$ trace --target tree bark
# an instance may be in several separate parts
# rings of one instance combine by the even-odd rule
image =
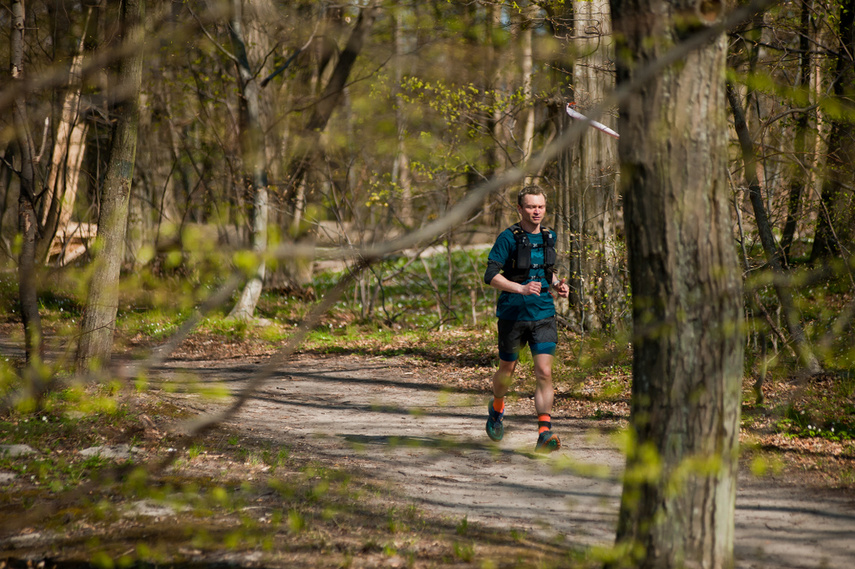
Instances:
[[[407,144],[407,127],[406,118],[403,111],[403,102],[401,98],[401,87],[404,74],[404,59],[406,50],[405,45],[403,8],[395,10],[394,42],[395,56],[393,64],[394,65],[396,97],[395,106],[396,129],[398,142],[396,155],[392,172],[392,182],[400,192],[398,211],[399,222],[408,228],[414,224],[413,209],[412,182]]]
[[[76,360],[78,371],[102,368],[110,358],[119,300],[119,280],[127,225],[128,205],[135,161],[139,118],[139,100],[142,74],[144,29],[142,25],[144,10],[144,0],[125,0],[120,15],[124,41],[138,46],[131,56],[120,63],[117,80],[127,97],[116,109],[117,115],[110,156],[102,192],[101,206],[98,224],[97,251],[83,319]]]
[[[68,227],[77,193],[77,189],[86,142],[87,125],[79,120],[79,107],[83,85],[81,75],[83,63],[85,32],[78,44],[77,51],[73,54],[69,77],[63,97],[59,123],[56,130],[50,169],[44,195],[41,201],[41,219],[44,231],[37,248],[37,258],[42,262],[47,261],[53,244],[63,246],[69,237]],[[63,253],[57,260],[58,265],[64,264]],[[90,6],[87,15],[87,26],[92,11]]]
[[[741,380],[743,363],[742,322],[742,286],[732,241],[726,177],[726,111],[723,85],[726,39],[720,34],[713,41],[692,52],[640,88],[619,112],[619,145],[633,311],[633,376],[628,456],[617,530],[617,544],[626,548],[632,567],[661,568],[695,567],[713,569],[732,567]],[[635,73],[660,57],[692,26],[698,29],[723,15],[714,11],[724,5],[690,4],[695,11],[661,0],[611,0],[617,46],[618,84],[631,81]]]
[[[567,190],[570,207],[568,222],[571,297],[568,302],[575,319],[586,330],[613,330],[618,323],[619,302],[624,296],[620,268],[625,260],[617,246],[616,229],[618,215],[616,180],[616,140],[594,129],[588,129],[577,146],[573,147]],[[614,84],[609,68],[613,53],[611,22],[608,2],[604,0],[584,1],[573,2],[575,16],[574,45],[577,61],[573,68],[574,101],[581,105],[581,110],[600,103]],[[609,124],[608,117],[599,117],[599,121]]]
[[[21,164],[19,176],[20,184],[18,207],[18,228],[21,241],[18,269],[18,284],[21,315],[24,329],[26,361],[35,367],[43,358],[43,342],[41,322],[38,307],[36,264],[36,245],[39,227],[35,207],[35,172],[33,143],[30,134],[25,91],[22,89],[15,99],[13,120],[16,128]],[[12,12],[10,45],[11,49],[11,77],[13,82],[24,81],[24,51],[25,5],[23,0],[13,0],[11,7]]]
[[[250,66],[243,33],[241,0],[234,0],[232,18],[229,29],[235,56],[241,95],[240,99],[241,111],[241,146],[247,189],[252,197],[250,243],[252,250],[257,257],[255,271],[250,277],[229,317],[241,320],[251,320],[262,291],[266,269],[263,257],[267,247],[269,197],[266,167],[264,137],[260,121],[259,104],[259,88],[258,81]]]
[[[555,52],[556,57],[550,63],[552,82],[556,87],[555,101],[551,101],[550,112],[556,132],[564,132],[572,123],[565,110],[566,102],[574,100],[574,87],[572,80],[576,58],[575,50],[573,46],[574,26],[574,11],[572,3],[566,3],[553,10],[548,20],[554,37],[563,39],[560,49]],[[573,171],[576,148],[568,145],[557,156],[555,168],[556,176],[556,192],[552,214],[552,224],[557,230],[557,247],[559,262],[557,268],[559,276],[567,276],[573,296],[572,283],[573,266],[570,254],[574,239],[571,227],[571,218],[575,209],[570,189],[575,176]],[[566,324],[577,333],[583,333],[576,311],[572,309],[568,300],[559,298],[556,302],[556,309],[565,319]]]
[[[840,5],[839,26],[840,48],[837,52],[835,74],[832,86],[834,97],[840,105],[837,115],[832,118],[828,146],[828,155],[821,195],[816,233],[810,259],[811,263],[837,256],[849,257],[855,254],[855,189],[852,185],[855,159],[855,109],[851,98],[855,88],[855,63],[853,57],[855,46],[855,1],[847,0]]]
[[[785,264],[790,265],[791,247],[796,231],[804,191],[811,178],[809,165],[812,161],[808,154],[808,131],[811,112],[803,109],[794,116],[794,157],[791,163],[788,190],[788,205],[787,218],[782,233],[781,243]],[[797,86],[803,93],[803,101],[808,102],[811,97],[811,73],[813,62],[811,55],[811,42],[812,38],[810,20],[813,7],[811,0],[802,0],[799,33],[799,65]]]
[[[526,164],[532,156],[534,144],[535,118],[535,103],[532,97],[532,85],[533,53],[532,38],[533,32],[531,19],[534,13],[531,6],[520,13],[520,44],[521,79],[523,103],[526,107],[524,113],[524,126],[522,136],[521,163]],[[524,179],[523,186],[535,183],[536,176],[529,173]]]
[[[487,169],[485,174],[488,178],[511,167],[511,161],[508,150],[511,145],[509,119],[502,107],[501,94],[510,90],[510,69],[505,60],[510,57],[507,46],[501,39],[506,28],[504,20],[504,7],[498,3],[489,3],[484,6],[484,19],[487,41],[487,50],[484,67],[485,87],[489,95],[489,104],[493,107],[489,123],[493,139],[487,150]],[[485,224],[491,227],[506,227],[512,223],[516,215],[515,187],[509,186],[503,190],[490,194],[484,212],[488,214]]]

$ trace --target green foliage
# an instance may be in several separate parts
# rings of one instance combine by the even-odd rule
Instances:
[[[305,519],[299,512],[296,508],[289,511],[288,515],[288,519],[287,523],[290,530],[294,533],[298,533],[306,529],[307,523]]]
[[[827,276],[817,278],[817,269],[806,266],[795,265],[788,276],[794,301],[799,312],[800,322],[815,353],[828,373],[845,376],[855,374],[855,328],[845,323],[846,305],[852,298],[852,282],[848,267],[838,259],[827,263],[823,270]],[[756,292],[763,309],[759,309],[751,302],[746,304],[747,315],[745,332],[750,345],[746,352],[746,365],[749,370],[761,364],[762,343],[761,332],[765,334],[769,370],[784,375],[793,373],[799,365],[790,349],[782,350],[778,348],[781,330],[785,325],[777,315],[781,309],[776,290],[772,285],[772,276],[770,272],[759,271],[745,282],[746,295],[752,295]],[[779,328],[777,334],[771,330],[768,321],[771,317]]]
[[[753,457],[749,467],[752,474],[757,477],[762,477],[770,474],[775,475],[780,473],[783,468],[783,461],[775,455],[758,455]]]
[[[455,541],[453,545],[453,550],[455,557],[467,563],[472,562],[475,558],[475,547],[474,543],[463,543]]]
[[[392,157],[409,157],[415,225],[436,218],[462,198],[475,182],[504,167],[490,155],[502,155],[509,166],[520,160],[520,114],[533,104],[541,117],[549,117],[555,105],[554,86],[538,87],[561,55],[545,10],[531,20],[537,40],[533,99],[527,99],[505,68],[528,5],[502,3],[499,26],[490,24],[495,14],[475,4],[442,2],[428,6],[387,6],[401,19],[379,18],[369,43],[380,49],[360,53],[348,84],[347,107],[323,132],[324,169],[316,169],[308,184],[305,214],[299,226],[271,228],[271,244],[306,235],[320,220],[335,219],[380,229],[384,237],[406,225],[395,220],[405,190]],[[145,86],[149,125],[142,129],[139,158],[141,195],[174,194],[180,224],[157,220],[157,238],[136,253],[144,267],[124,274],[117,325],[120,349],[134,343],[146,348],[172,336],[235,268],[250,276],[261,260],[256,254],[230,247],[245,230],[251,198],[246,192],[234,110],[240,107],[231,61],[214,43],[229,44],[225,27],[210,26],[210,36],[162,38]],[[489,367],[495,358],[493,319],[495,292],[481,282],[487,251],[456,252],[427,255],[425,263],[393,255],[368,269],[299,348],[327,354],[352,353]],[[98,458],[77,458],[67,449],[96,444],[138,426],[121,396],[125,385],[112,381],[99,388],[70,387],[38,404],[31,397],[0,422],[3,442],[25,442],[40,451],[37,457],[0,458],[0,467],[32,480],[40,492],[61,493],[116,466]],[[852,287],[845,277],[795,289],[810,341],[817,346],[834,385],[810,383],[800,396],[773,411],[778,432],[794,437],[849,441],[855,430],[852,378],[855,367],[852,332],[838,320]],[[217,453],[267,473],[282,502],[268,520],[309,541],[330,533],[322,524],[348,514],[349,482],[342,474],[315,465],[293,473],[291,449],[252,446],[229,434],[218,444],[205,441],[178,448],[177,470],[190,469]],[[240,524],[226,532],[197,527],[192,541],[200,547],[236,548],[242,544],[275,544],[244,511],[252,490],[235,481],[190,480],[182,474],[154,480],[131,459],[126,476],[107,489],[121,496],[148,497],[189,508],[188,517],[206,518],[211,513],[236,516]],[[816,45],[831,46],[829,53],[816,49],[819,95],[784,79],[794,76],[788,44],[769,46],[779,64],[753,60],[751,72],[732,71],[729,78],[754,93],[757,108],[763,108],[764,147],[782,155],[790,153],[791,129],[784,120],[793,108],[816,105],[825,120],[845,117],[848,111],[837,99],[823,95],[835,46],[831,36]],[[630,339],[586,333],[584,338],[563,337],[567,350],[554,367],[559,395],[597,404],[590,416],[603,422],[622,420],[630,386]],[[286,181],[292,160],[309,152],[301,130],[323,87],[323,72],[313,81],[316,61],[307,54],[264,91],[262,107],[275,113],[267,127],[270,141],[282,141],[270,171],[283,177],[270,180],[272,203],[286,211],[293,203]],[[264,327],[225,318],[226,306],[206,315],[189,340],[277,348],[311,308],[343,275],[328,272],[293,294],[265,291],[257,313],[272,322]],[[89,269],[70,269],[40,287],[40,309],[49,330],[59,333],[61,345],[74,345]],[[304,18],[318,11],[279,3],[277,25],[265,31],[273,42],[255,62],[261,77],[287,56],[271,45],[300,45],[314,27]],[[138,559],[157,564],[167,558],[171,543],[140,544],[132,555],[96,551],[90,560],[96,567],[120,567]],[[654,481],[662,469],[654,450],[625,441],[625,451],[638,459],[626,476],[636,482]],[[473,529],[465,517],[454,528],[453,556],[466,563],[476,560]],[[12,272],[0,274],[0,307],[9,322],[17,322],[17,284]],[[393,507],[377,516],[388,532],[400,534],[417,525],[416,515]],[[160,389],[224,396],[226,388],[181,377]],[[323,34],[330,46],[342,44],[359,6],[352,6]],[[783,29],[791,6],[769,11],[774,42],[787,42],[800,35]],[[0,394],[5,395],[23,386],[14,361],[0,361]],[[64,515],[71,520],[105,519],[118,514],[100,501]],[[682,465],[671,482],[676,488],[689,473],[713,470],[716,462],[699,458]],[[396,53],[399,69],[386,64],[393,36],[389,21],[400,21],[405,53]],[[366,549],[396,556],[404,548],[382,536],[363,539]],[[75,219],[93,221],[95,187],[76,203]],[[785,376],[794,368],[783,347],[766,340],[775,353],[778,376]],[[815,29],[835,28],[840,22],[834,10],[815,11]],[[755,235],[749,234],[743,243],[753,266],[764,264]],[[777,307],[776,291],[767,283],[759,285],[761,301],[773,315]],[[760,156],[771,185],[782,170],[775,156]],[[44,34],[56,29],[35,12],[31,33]],[[554,135],[549,118],[540,123],[535,147]],[[53,93],[35,93],[31,108],[48,108]],[[21,236],[5,236],[12,256],[20,254]],[[760,30],[746,30],[744,37],[756,46],[764,38]],[[52,69],[44,54],[32,52],[33,63]],[[170,133],[179,151],[161,142],[161,133]],[[557,180],[553,166],[545,167],[543,179]],[[68,23],[80,26],[80,13],[71,10]],[[769,187],[769,200],[785,194],[779,187]],[[160,203],[146,213],[168,211],[172,205]],[[786,209],[779,204],[769,213],[780,218]],[[609,552],[633,560],[638,552]],[[32,46],[46,45],[45,36],[36,35]],[[760,314],[753,314],[749,326],[761,326]],[[96,100],[103,97],[96,85],[88,86]],[[136,383],[141,393],[148,380],[141,376]],[[526,351],[520,367],[531,367]],[[522,372],[528,389],[533,379]]]
[[[166,339],[173,335],[178,329],[182,321],[186,319],[189,315],[179,314],[179,315],[164,313],[159,310],[149,310],[141,312],[128,312],[122,314],[120,323],[123,329],[128,335],[133,336],[139,335],[152,340],[158,341]]]
[[[238,320],[221,317],[214,315],[204,320],[199,327],[200,331],[228,341],[240,341],[246,338],[249,326],[247,322]]]
[[[462,536],[466,534],[468,530],[469,526],[468,520],[465,515],[458,524],[456,530],[458,534]]]
[[[40,313],[48,313],[55,314],[59,318],[79,318],[82,314],[82,305],[73,297],[66,294],[59,293],[54,289],[48,289],[44,293],[39,295],[39,307]]]
[[[775,425],[777,431],[788,436],[796,438],[810,438],[817,437],[836,442],[855,440],[855,397],[851,380],[833,391],[831,396],[819,393],[807,393],[797,401],[787,405]]]
[[[82,481],[91,477],[107,465],[107,461],[97,456],[90,457],[80,460],[75,460],[71,457],[55,456],[44,458],[36,458],[29,460],[22,460],[9,457],[0,458],[0,469],[14,473],[21,478],[29,480],[31,484],[45,488],[51,492],[57,493],[67,491],[78,486]]]
[[[412,134],[409,152],[412,158],[412,168],[423,179],[432,181],[443,175],[459,175],[484,168],[483,147],[494,143],[491,131],[492,117],[511,113],[512,109],[522,105],[524,101],[521,90],[510,93],[496,90],[485,90],[471,83],[455,84],[444,78],[431,79],[417,76],[409,76],[403,80],[399,96],[402,106],[409,116],[423,120],[410,120]]]

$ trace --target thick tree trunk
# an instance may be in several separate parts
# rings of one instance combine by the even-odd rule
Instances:
[[[36,366],[43,358],[43,343],[41,322],[38,307],[36,264],[36,242],[38,234],[38,221],[35,208],[35,171],[33,146],[30,134],[26,98],[23,91],[15,98],[13,119],[17,133],[17,137],[21,163],[18,208],[18,228],[22,239],[18,269],[18,285],[21,315],[24,329],[26,360]],[[11,7],[12,11],[11,43],[11,75],[13,83],[23,81],[25,13],[25,6],[23,0],[13,0]]]
[[[136,153],[139,116],[139,98],[141,83],[143,58],[142,53],[144,0],[124,0],[121,16],[124,40],[140,47],[131,56],[121,62],[116,84],[122,87],[127,97],[117,110],[117,120],[113,137],[110,158],[103,187],[98,227],[98,246],[81,329],[81,336],[77,353],[77,371],[100,368],[107,363],[111,354],[119,297],[119,280],[127,225],[128,205]]]
[[[742,288],[731,235],[726,174],[726,111],[723,85],[726,39],[721,35],[647,83],[620,109],[619,146],[633,309],[633,377],[630,428],[631,438],[617,531],[617,543],[628,548],[633,568],[663,568],[694,567],[713,569],[732,567],[741,380],[743,363],[742,322]],[[690,9],[675,13],[675,5],[661,0],[611,1],[615,30],[623,45],[617,45],[618,83],[632,81],[635,71],[655,60],[678,39]],[[711,11],[704,16],[713,21],[722,15]],[[696,11],[713,6],[697,4]],[[692,22],[703,27],[703,19]]]

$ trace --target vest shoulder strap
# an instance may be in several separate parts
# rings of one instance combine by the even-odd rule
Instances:
[[[521,227],[520,223],[516,223],[509,227],[518,243],[528,241],[526,232]],[[541,233],[543,240],[543,247],[554,247],[555,243],[554,242],[553,234],[550,228],[545,226],[541,226]]]
[[[541,233],[543,237],[544,243],[550,246],[554,246],[554,240],[552,231],[549,227],[541,226]]]

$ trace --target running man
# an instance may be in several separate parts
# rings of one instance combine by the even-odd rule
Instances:
[[[535,451],[548,453],[560,448],[560,438],[552,431],[551,416],[554,393],[552,383],[552,365],[557,342],[557,331],[553,293],[564,298],[569,297],[569,288],[564,279],[558,280],[553,270],[556,262],[555,232],[542,225],[546,210],[546,196],[541,188],[533,185],[524,187],[518,194],[519,222],[503,231],[497,238],[489,254],[484,282],[501,291],[497,302],[499,366],[492,379],[493,398],[488,407],[487,434],[495,442],[503,439],[504,398],[510,388],[521,348],[527,343],[532,354],[536,379],[535,406],[538,419],[538,435]]]

